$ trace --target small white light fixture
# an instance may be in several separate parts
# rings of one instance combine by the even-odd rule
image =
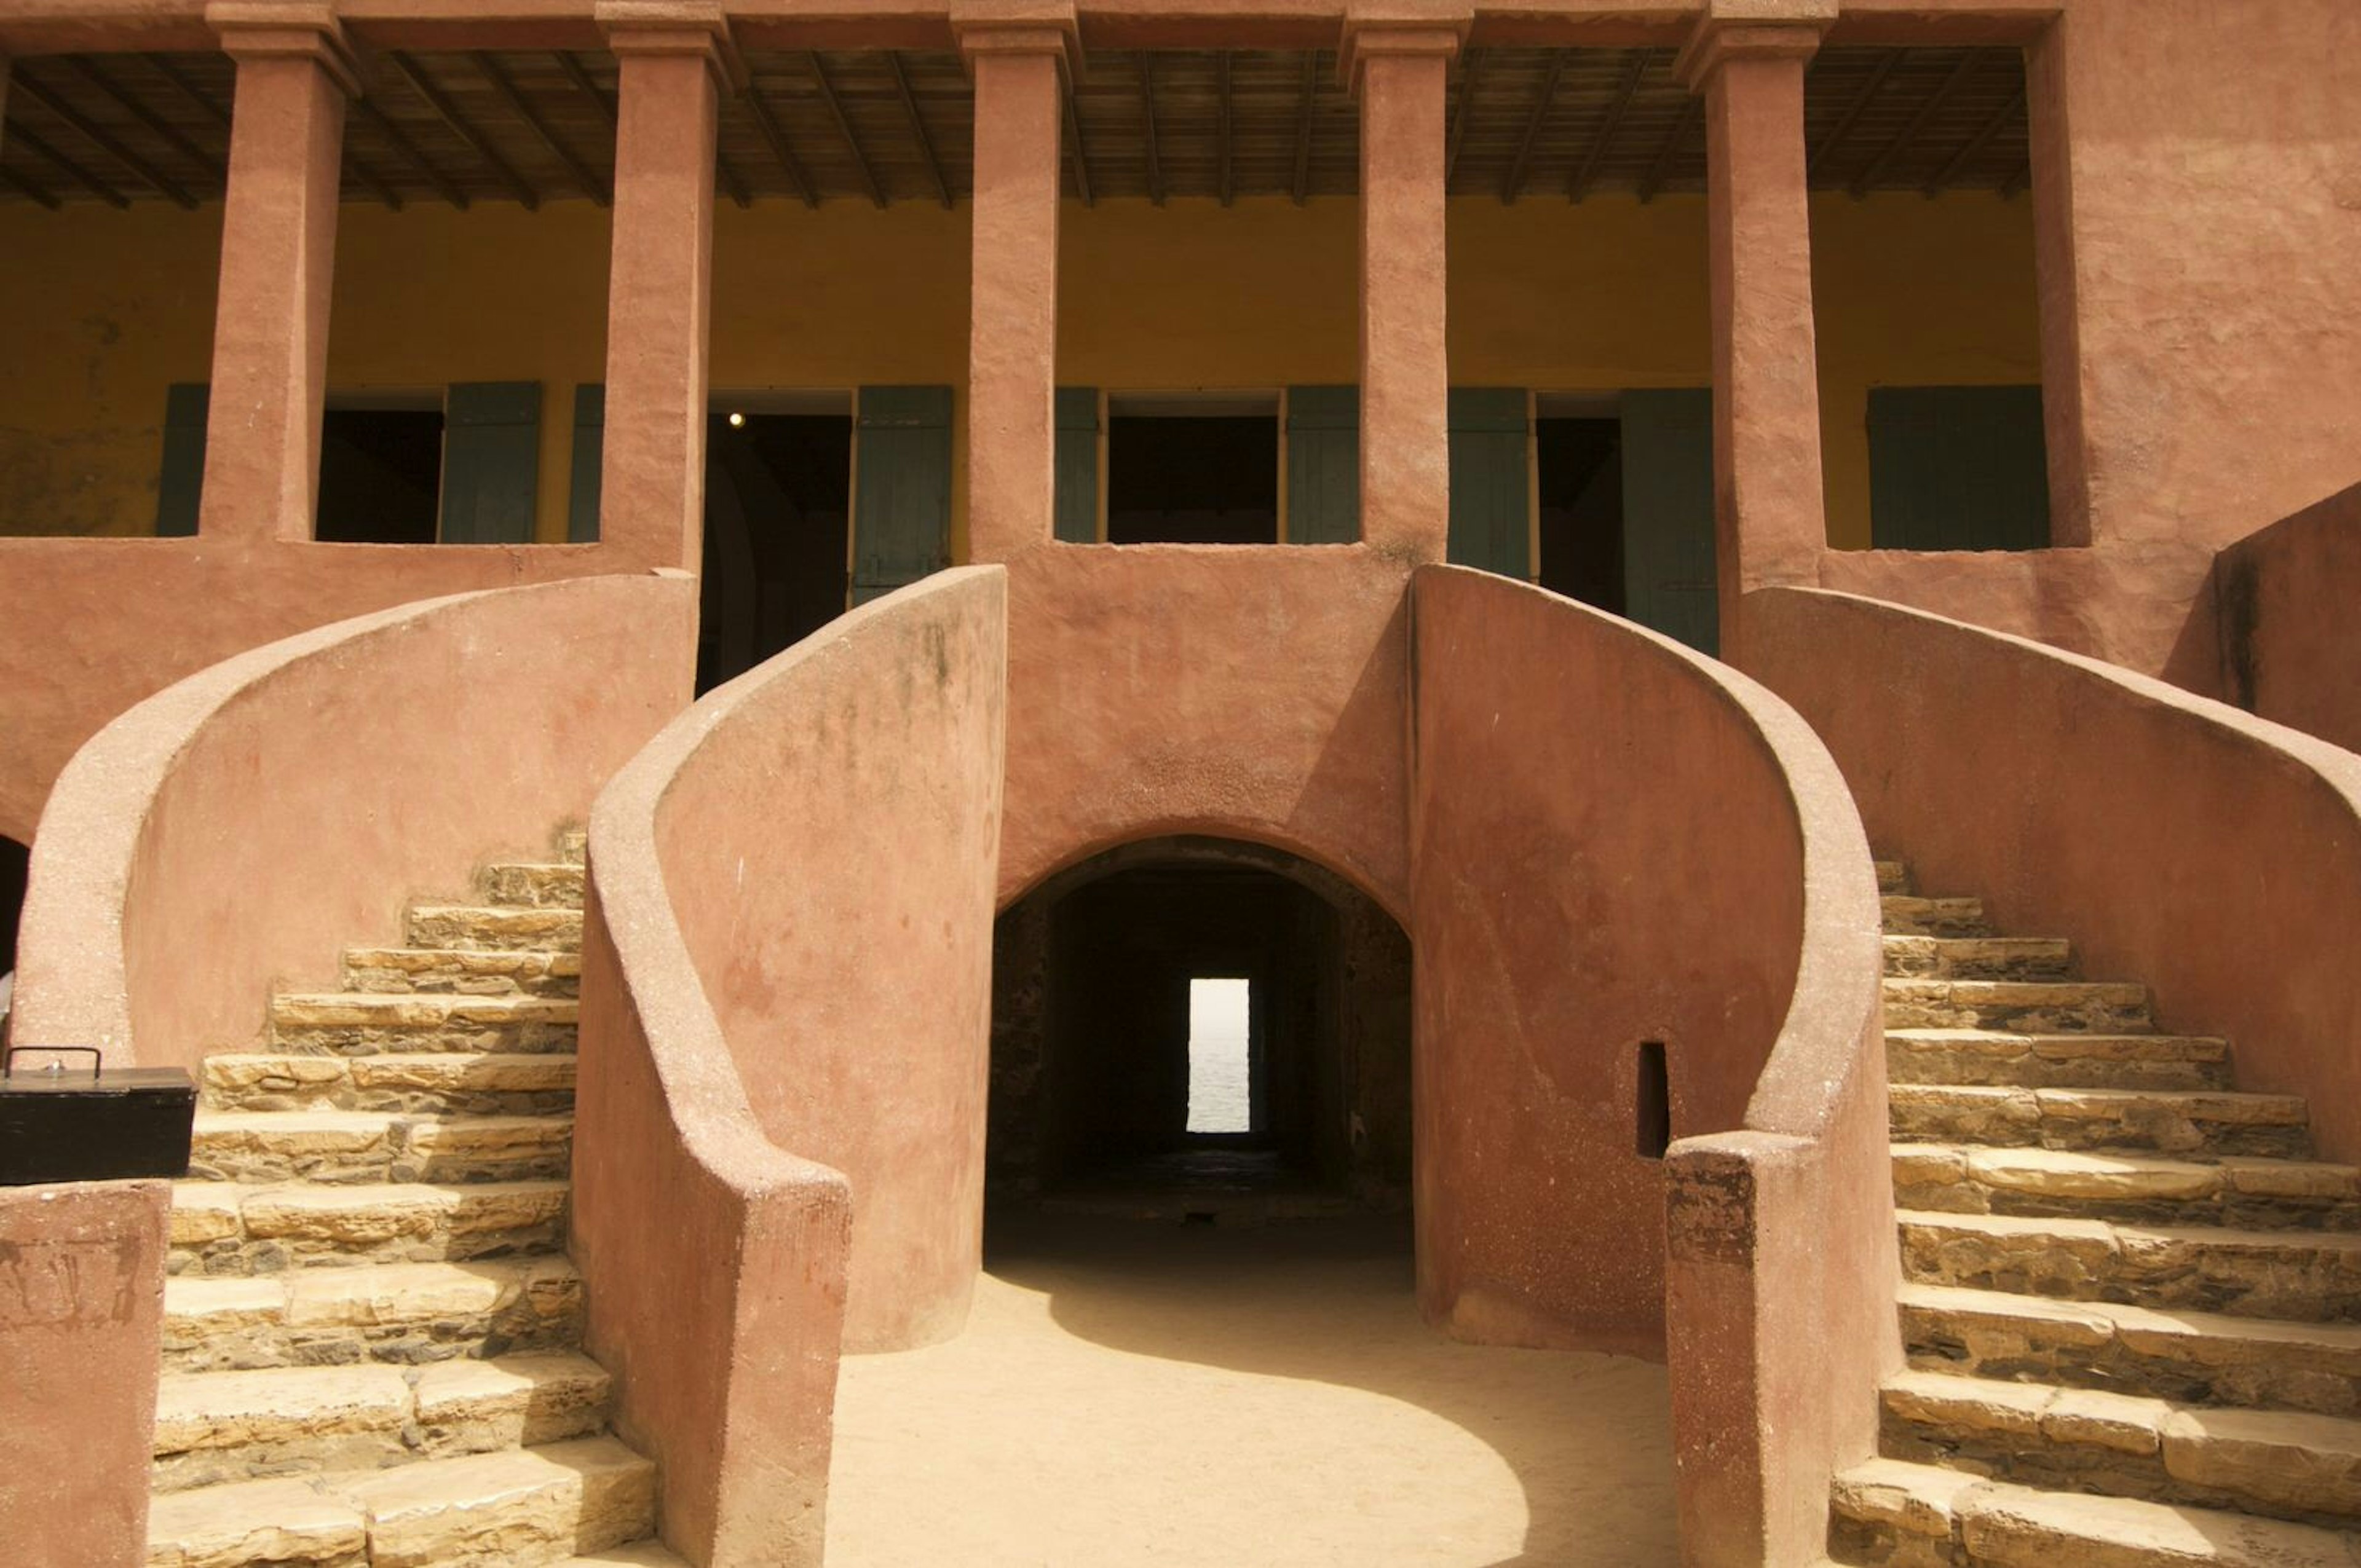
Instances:
[[[740,411],[733,411],[728,416],[729,423],[734,428],[742,428],[746,422],[745,415]]]

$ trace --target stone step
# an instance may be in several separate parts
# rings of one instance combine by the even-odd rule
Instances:
[[[577,910],[583,908],[585,867],[578,862],[503,862],[483,867],[478,878],[478,891],[489,904],[512,906]]]
[[[325,1109],[438,1115],[564,1115],[571,1113],[577,1058],[570,1052],[525,1053],[428,1052],[353,1057],[310,1053],[223,1053],[207,1058],[203,1069],[203,1102],[208,1108],[256,1112]]]
[[[2298,1097],[2227,1091],[1895,1084],[1890,1086],[1890,1125],[1896,1139],[2086,1150],[2136,1150],[2212,1158],[2242,1156],[2302,1160],[2312,1156],[2306,1102]]]
[[[2156,1034],[2033,1034],[1974,1029],[1890,1028],[1886,1035],[1889,1078],[1894,1083],[1949,1083],[1968,1085],[2015,1085],[2035,1088],[2127,1088],[2189,1089],[2226,1088],[2231,1082],[2227,1044],[2220,1039]]]
[[[1896,1216],[1905,1273],[1917,1281],[2088,1301],[2114,1301],[2168,1310],[2193,1310],[2311,1321],[2361,1321],[2361,1232],[2140,1226],[2081,1219],[1904,1211]]]
[[[456,1564],[533,1568],[643,1539],[653,1530],[656,1483],[655,1465],[612,1437],[600,1437],[519,1450],[417,1464],[368,1476],[334,1479],[328,1488],[361,1511],[368,1526],[370,1568],[443,1568]]]
[[[2079,1302],[1913,1282],[1901,1288],[1901,1329],[1912,1366],[1925,1370],[2148,1396],[2185,1404],[2295,1410],[2347,1418],[2361,1414],[2361,1324],[2295,1322],[2191,1311],[2165,1312],[2119,1303]]]
[[[579,1003],[571,998],[528,995],[484,996],[356,992],[279,993],[270,1000],[271,1041],[281,1052],[322,1052],[359,1056],[444,1051],[520,1053],[574,1050]]]
[[[412,1463],[390,1470],[248,1482],[159,1495],[150,1503],[148,1568],[541,1568],[553,1563],[617,1563],[640,1568],[672,1568],[675,1558],[616,1553],[618,1542],[642,1541],[653,1530],[654,1465],[611,1437],[568,1441],[525,1450]]]
[[[1984,937],[1992,935],[1981,899],[1964,897],[1929,897],[1886,893],[1881,898],[1884,932],[1889,935],[1909,935],[1948,937]]]
[[[2229,1156],[2211,1162],[2139,1155],[1927,1143],[1894,1143],[1892,1160],[1897,1206],[1911,1210],[2100,1219],[2135,1224],[2268,1229],[2301,1225],[2341,1230],[2361,1230],[2361,1173],[2350,1166]]]
[[[2073,973],[2073,959],[2070,943],[2059,938],[1988,937],[1968,938],[1888,935],[1883,938],[1885,975],[1889,978],[1930,978],[2046,980],[2065,979]]]
[[[1907,894],[1910,891],[1910,881],[1906,866],[1902,861],[1878,860],[1872,862],[1880,894]]]
[[[1883,1453],[1892,1458],[1950,1465],[2027,1486],[2239,1511],[2346,1529],[2361,1519],[2361,1422],[2319,1415],[2182,1406],[2147,1397],[1914,1371],[1896,1375],[1882,1391]]]
[[[577,1353],[540,1351],[489,1359],[450,1359],[411,1369],[378,1365],[165,1374],[159,1380],[154,1442],[154,1485],[161,1491],[287,1475],[379,1468],[417,1458],[493,1452],[586,1435],[603,1426],[610,1383],[603,1367]]]
[[[453,1184],[266,1185],[181,1180],[174,1183],[168,1270],[172,1275],[249,1276],[301,1267],[347,1266],[364,1261],[405,1262],[456,1261],[557,1250],[563,1232],[568,1184],[561,1179]]]
[[[406,1365],[453,1357],[497,1356],[516,1351],[570,1349],[580,1344],[584,1299],[582,1278],[567,1258],[554,1254],[511,1260],[317,1267],[255,1277],[177,1275],[166,1283],[162,1328],[163,1364],[167,1371],[192,1372],[378,1362]]]
[[[578,952],[581,945],[583,919],[580,910],[439,904],[412,905],[405,920],[405,941],[415,947],[459,950],[506,950],[536,949]]]
[[[572,1120],[563,1116],[493,1116],[429,1117],[396,1113],[315,1110],[252,1112],[206,1110],[193,1119],[190,1173],[196,1179],[257,1184],[299,1181],[348,1183],[507,1181],[567,1176],[570,1166]]]
[[[2341,1532],[2219,1510],[2169,1506],[2137,1499],[2043,1491],[1930,1465],[1879,1458],[1839,1474],[1832,1488],[1831,1555],[1850,1563],[1952,1564],[1976,1568],[2353,1568],[2352,1539]]]
[[[569,997],[577,996],[581,963],[578,949],[489,949],[410,947],[347,948],[343,961],[344,983],[349,991],[390,993],[417,992],[480,995],[528,994]]]
[[[1883,983],[1884,1021],[1890,1029],[1935,1028],[1995,1029],[2035,1034],[2140,1034],[2153,1029],[2147,987],[2135,982],[2077,981],[2021,981],[1929,979],[1887,979]]]

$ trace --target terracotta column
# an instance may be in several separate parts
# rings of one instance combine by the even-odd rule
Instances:
[[[309,539],[314,525],[346,98],[359,90],[354,60],[330,6],[265,0],[214,0],[205,13],[236,67],[199,531],[205,538],[249,541]]]
[[[1361,310],[1361,422],[1359,450],[1362,536],[1364,543],[1410,563],[1445,558],[1449,509],[1445,256],[1446,73],[1466,29],[1466,19],[1347,16],[1340,53],[1341,70],[1360,103]]]
[[[1805,69],[1836,8],[1836,0],[1713,0],[1675,67],[1684,83],[1706,96],[1715,422],[1714,452],[1721,657],[1738,663],[1740,606],[1744,591],[1771,584],[1814,584],[1826,539],[1803,105]]]
[[[953,24],[974,83],[973,196],[968,429],[970,560],[978,563],[1004,561],[1053,538],[1057,290],[1064,73],[1080,61],[1071,8],[1028,9],[953,16]]]
[[[600,0],[594,11],[620,63],[600,510],[600,542],[630,565],[698,569],[701,560],[707,421],[710,275],[719,94],[741,74],[720,7],[646,0]]]

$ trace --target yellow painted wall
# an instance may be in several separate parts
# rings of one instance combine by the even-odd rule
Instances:
[[[143,204],[129,211],[0,209],[0,532],[142,533],[151,529],[165,387],[206,378],[219,214]],[[1060,381],[1112,389],[1254,389],[1354,380],[1357,371],[1356,202],[1319,200],[1068,204],[1061,217]],[[544,386],[540,538],[564,538],[574,386],[603,376],[608,214],[583,202],[560,202],[532,214],[510,205],[344,208],[329,360],[333,389],[414,389],[466,380],[536,380]],[[1706,383],[1709,356],[1703,200],[1603,195],[1583,203],[1457,199],[1449,203],[1449,344],[1453,381],[1566,391]],[[865,383],[948,384],[956,389],[954,553],[964,554],[964,395],[970,232],[967,208],[767,203],[717,213],[711,378],[716,390],[849,389]],[[1813,207],[1831,542],[1850,548],[1868,543],[1866,395],[1871,385],[2035,381],[2038,374],[2029,202],[1968,193],[1932,202],[1912,195],[1816,198]]]

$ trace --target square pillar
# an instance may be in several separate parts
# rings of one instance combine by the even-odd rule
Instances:
[[[1741,663],[1739,627],[1743,592],[1771,584],[1815,584],[1826,541],[1804,110],[1805,70],[1836,9],[1835,0],[1715,0],[1675,63],[1679,79],[1707,100],[1718,577],[1722,658]]]
[[[594,11],[620,63],[600,503],[599,541],[623,565],[700,570],[705,484],[712,231],[719,93],[743,77],[720,5],[666,4],[660,0],[599,0]]]
[[[207,539],[258,542],[309,539],[313,532],[346,98],[360,90],[355,59],[330,6],[262,0],[215,0],[205,14],[236,66],[199,530]]]
[[[1361,424],[1359,448],[1362,543],[1407,563],[1442,561],[1446,554],[1449,513],[1448,371],[1445,334],[1446,71],[1463,39],[1467,19],[1347,16],[1340,54],[1341,70],[1360,104]]]
[[[973,186],[968,419],[968,516],[971,562],[1002,562],[1053,540],[1057,302],[1063,101],[1068,71],[1079,67],[1078,34],[1071,8],[1027,8],[953,16],[953,26],[974,83]]]

